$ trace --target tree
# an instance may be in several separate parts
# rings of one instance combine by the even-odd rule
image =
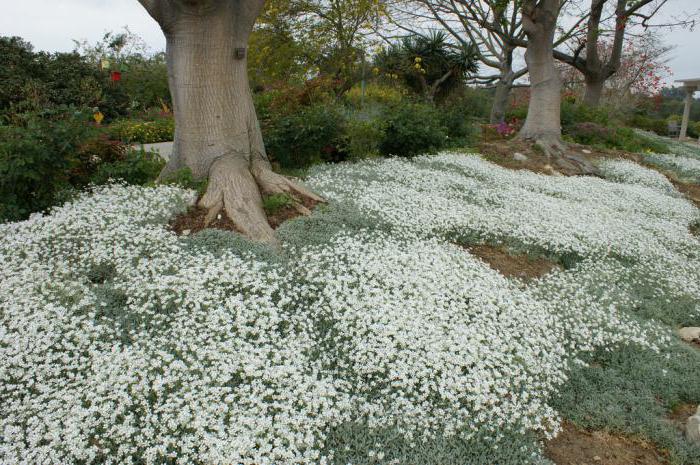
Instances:
[[[556,58],[574,67],[583,74],[585,81],[584,103],[595,107],[599,104],[606,81],[618,71],[621,65],[624,45],[627,30],[636,18],[640,18],[645,25],[667,2],[667,0],[614,0],[614,12],[608,17],[612,24],[612,30],[608,30],[606,25],[605,8],[613,3],[609,0],[591,0],[585,37],[579,39],[572,53],[568,54],[558,50],[554,52]],[[613,36],[609,47],[603,47],[605,38]],[[603,48],[610,52],[605,56],[600,55]]]
[[[320,201],[319,197],[284,177],[273,172],[266,153],[248,82],[246,60],[248,39],[265,0],[138,0],[159,24],[166,38],[166,50],[169,80],[176,126],[173,152],[161,176],[165,176],[183,168],[189,168],[196,179],[209,179],[207,190],[198,204],[208,210],[204,223],[208,224],[222,212],[228,215],[234,224],[245,236],[258,241],[276,243],[274,233],[267,221],[262,205],[262,193],[289,193],[301,202],[305,199]],[[309,212],[299,203],[297,208],[303,212]]]
[[[426,20],[428,28],[436,22],[462,47],[472,47],[479,61],[487,67],[497,71],[493,74],[472,77],[475,82],[495,87],[495,93],[490,118],[491,123],[503,122],[509,97],[515,81],[526,74],[527,68],[515,69],[515,52],[524,37],[519,9],[519,0],[489,0],[467,1],[439,0],[415,0],[408,3],[408,9],[400,2],[394,8],[394,12],[401,12],[413,21]],[[416,32],[410,24],[396,24],[401,29]]]
[[[518,137],[534,141],[547,150],[554,148],[562,148],[560,119],[561,79],[555,64],[553,53],[556,28],[562,1],[558,0],[523,0],[521,5],[523,26],[527,39],[525,58],[529,71],[531,88],[528,112],[525,122]]]
[[[404,37],[400,42],[392,44],[389,48],[382,50],[375,59],[376,64],[382,71],[400,76],[407,86],[424,97],[429,102],[434,102],[437,94],[442,95],[459,84],[465,82],[469,75],[476,72],[478,68],[476,49],[472,44],[462,47],[450,47],[445,33],[440,31],[432,33],[427,36],[413,35]]]

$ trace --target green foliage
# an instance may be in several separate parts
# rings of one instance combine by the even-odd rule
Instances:
[[[598,352],[590,360],[591,366],[575,368],[555,404],[564,417],[571,420],[581,427],[638,436],[651,441],[669,452],[671,464],[685,464],[690,465],[700,463],[700,447],[691,445],[667,418],[673,409],[683,403],[696,403],[700,397],[700,385],[697,381],[697,374],[700,370],[700,352],[679,342],[673,342],[659,353],[633,346],[628,346],[612,352]]]
[[[433,153],[446,146],[448,130],[441,123],[441,116],[439,110],[432,105],[416,103],[409,103],[389,108],[385,111],[384,117],[386,124],[385,137],[380,146],[381,153],[385,155],[394,155],[404,157],[409,157],[427,153]]]
[[[174,137],[174,119],[171,117],[161,117],[150,121],[145,121],[126,119],[116,121],[109,126],[109,131],[112,137],[123,141],[127,143],[155,143],[159,142],[172,141]]]
[[[197,191],[200,195],[205,193],[208,181],[209,180],[201,180],[195,179],[190,168],[185,167],[172,173],[161,181],[163,182],[161,183],[178,185],[181,187]]]
[[[88,139],[95,136],[95,129],[85,124],[87,115],[68,107],[63,107],[58,109],[39,113],[30,113],[17,116],[17,126],[0,126],[0,220],[18,220],[27,217],[30,213],[46,209],[54,204],[58,192],[71,186],[71,176],[75,169],[80,170],[80,160],[78,156],[82,144]]]
[[[476,109],[469,105],[462,98],[457,100],[453,100],[439,107],[440,122],[445,129],[448,138],[447,142],[447,146],[452,147],[465,147],[473,145],[477,142],[479,134],[477,120],[478,116],[474,114]]]
[[[39,111],[56,106],[70,105],[78,107],[98,107],[108,119],[125,114],[129,106],[129,98],[122,88],[111,84],[107,73],[103,72],[95,65],[77,53],[62,53],[48,54],[44,52],[33,52],[31,45],[18,37],[0,37],[0,115],[10,119],[16,114],[31,111]]]
[[[339,150],[345,119],[342,109],[331,105],[314,105],[307,107],[303,107],[299,112],[277,118],[270,118],[263,129],[263,133],[266,148],[272,160],[285,168],[302,168],[323,161],[339,161],[341,156]]]
[[[365,86],[363,99],[361,85],[356,85],[349,90],[344,96],[345,101],[353,108],[362,108],[363,102],[365,106],[382,106],[399,104],[404,98],[404,93],[407,91],[396,85],[383,84],[379,82],[368,82]]]
[[[565,99],[561,105],[561,124],[564,129],[571,127],[579,123],[594,123],[601,126],[609,126],[614,118],[611,114],[611,110],[605,107],[593,107],[583,104],[578,104]]]
[[[149,152],[142,150],[131,150],[126,151],[124,159],[112,163],[100,164],[92,180],[95,184],[103,184],[113,180],[121,180],[129,184],[145,185],[155,180],[165,165],[165,161],[155,151]]]
[[[654,119],[643,115],[635,114],[626,121],[629,126],[647,131],[656,133],[657,135],[666,136],[668,133],[668,122],[663,119]]]
[[[478,63],[475,46],[469,46],[456,49],[450,45],[445,32],[431,32],[429,36],[414,35],[403,37],[400,42],[393,44],[379,53],[375,59],[375,65],[379,72],[385,76],[393,78],[397,76],[411,90],[429,100],[441,99],[454,89],[464,82],[467,77],[478,70]]]
[[[381,144],[385,137],[385,123],[378,118],[366,119],[353,118],[348,120],[343,134],[341,150],[348,155],[349,159],[356,160],[379,155],[379,149]]]
[[[263,197],[263,207],[265,211],[268,215],[273,215],[286,208],[294,206],[294,201],[289,195],[284,193],[278,194],[273,194]]]
[[[612,128],[607,127],[594,123],[576,123],[566,129],[565,134],[578,143],[606,148],[617,149],[635,153],[648,152],[664,153],[668,152],[668,147],[661,142],[657,141],[636,133],[633,129],[624,127]]]

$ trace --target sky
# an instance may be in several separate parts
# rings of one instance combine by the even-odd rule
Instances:
[[[20,36],[32,43],[37,50],[56,51],[71,51],[74,47],[74,40],[86,40],[90,43],[95,43],[108,31],[119,31],[126,25],[133,32],[142,37],[154,51],[164,50],[165,40],[157,24],[145,11],[136,0],[0,0],[0,35],[15,35]],[[680,29],[664,30],[661,34],[666,44],[676,46],[670,55],[669,65],[673,73],[669,80],[700,77],[700,23],[694,31]],[[656,22],[667,22],[682,16],[684,12],[697,12],[700,8],[700,0],[668,0],[668,5],[664,7],[663,14],[657,15]]]

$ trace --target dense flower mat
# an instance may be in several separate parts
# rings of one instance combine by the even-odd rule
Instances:
[[[586,353],[632,346],[656,352],[674,340],[673,325],[700,323],[700,241],[689,229],[700,221],[700,213],[660,174],[627,161],[609,161],[600,165],[608,179],[545,176],[500,168],[474,155],[444,154],[411,160],[383,160],[319,167],[307,182],[330,201],[309,218],[291,221],[278,231],[285,247],[280,254],[223,231],[205,231],[191,237],[178,237],[167,229],[169,219],[193,202],[195,193],[170,186],[147,188],[116,185],[100,188],[44,216],[0,226],[0,463],[349,463],[405,463],[428,452],[436,463],[449,463],[438,455],[448,450],[459,463],[540,463],[540,440],[557,434],[561,419],[552,402],[575,366],[582,364]],[[559,261],[566,268],[529,283],[506,279],[459,245],[486,243]],[[644,299],[684,304],[682,312],[639,313]]]

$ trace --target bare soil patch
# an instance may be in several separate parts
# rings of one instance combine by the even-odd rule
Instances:
[[[170,229],[178,235],[189,234],[193,234],[208,228],[211,229],[218,229],[239,232],[233,223],[224,212],[220,213],[210,224],[205,226],[205,221],[207,209],[196,206],[192,206],[187,211],[176,216],[169,224]]]
[[[506,277],[512,277],[521,279],[527,281],[541,277],[555,270],[560,270],[563,268],[556,263],[541,257],[532,257],[525,254],[511,255],[504,249],[486,245],[473,246],[465,247],[469,252],[483,260],[492,268],[498,271]]]
[[[196,205],[191,207],[185,212],[178,215],[170,221],[169,228],[178,235],[189,234],[193,234],[206,229],[216,229],[232,231],[241,233],[223,210],[209,225],[205,225],[205,221],[207,210]],[[283,208],[272,214],[267,215],[268,222],[273,229],[277,229],[283,222],[293,218],[306,215],[304,210],[292,206]],[[319,203],[311,199],[304,199],[303,207],[310,211]]]
[[[679,431],[685,433],[686,427],[687,422],[689,418],[695,414],[697,410],[697,405],[691,404],[681,404],[674,408],[668,417],[668,418]]]
[[[559,175],[570,176],[581,175],[580,171],[576,169],[566,168],[557,164],[552,158],[547,156],[535,143],[517,139],[490,141],[484,141],[477,146],[478,151],[488,160],[503,167],[516,170],[523,169],[547,175]],[[589,161],[597,157],[610,157],[613,151],[603,150],[588,146],[572,143],[567,143],[567,154],[575,156]],[[526,160],[517,160],[513,157],[516,152],[526,156]]]
[[[652,445],[641,440],[628,438],[598,431],[590,432],[578,428],[566,421],[563,425],[563,430],[557,437],[546,444],[545,453],[548,458],[558,465],[663,465],[667,463],[664,455]]]
[[[270,225],[273,229],[277,229],[280,225],[286,221],[300,216],[304,216],[305,214],[303,209],[299,209],[293,206],[289,206],[280,209],[276,212],[267,214],[267,218]],[[313,210],[319,202],[309,198],[304,197],[302,200],[302,206],[309,211]]]

